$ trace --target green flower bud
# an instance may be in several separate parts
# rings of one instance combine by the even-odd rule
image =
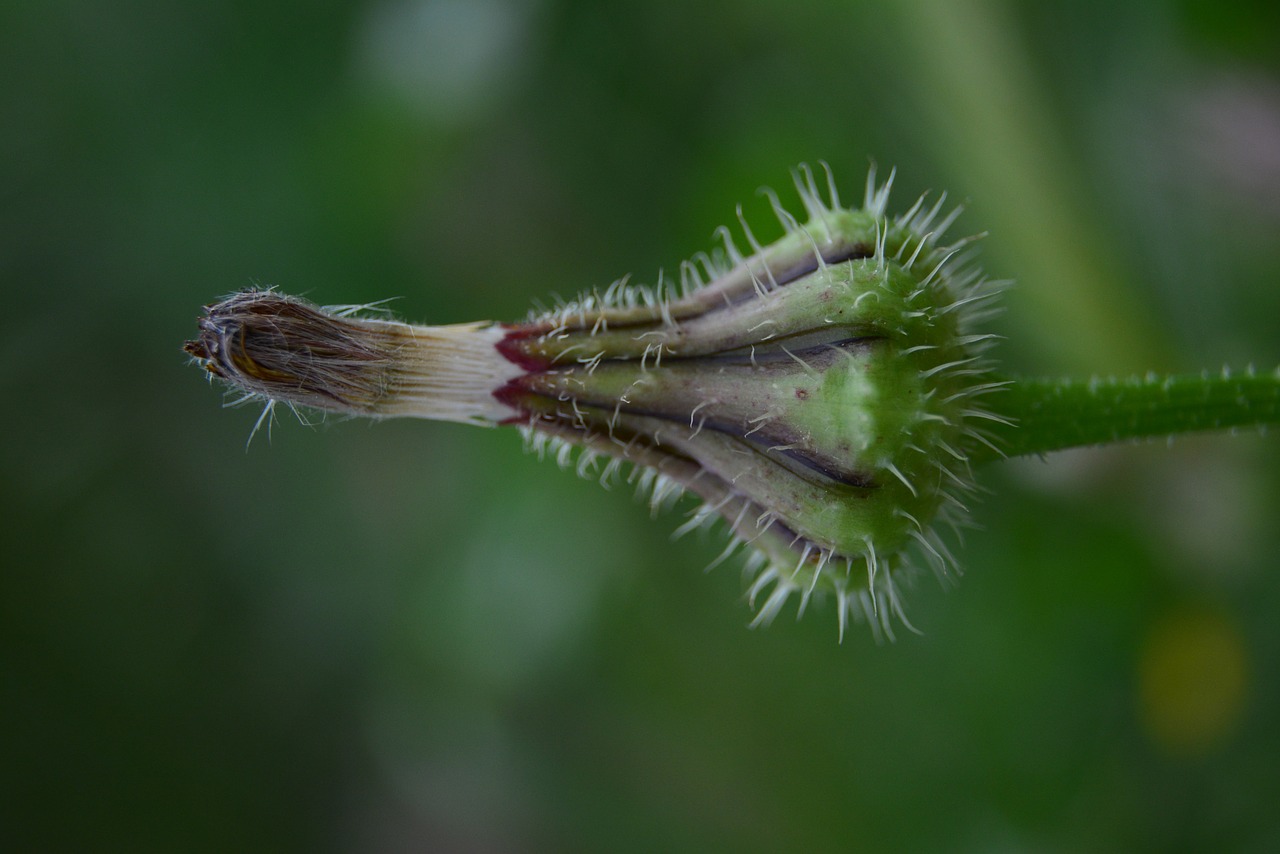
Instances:
[[[891,616],[907,624],[898,589],[913,550],[945,578],[956,570],[936,523],[962,524],[972,483],[967,457],[977,445],[990,445],[982,424],[1000,420],[982,407],[980,398],[1002,387],[982,355],[993,337],[972,331],[996,291],[969,262],[968,239],[945,246],[940,239],[958,211],[939,219],[943,199],[891,219],[884,213],[890,185],[876,187],[873,170],[861,209],[842,209],[829,173],[824,201],[811,171],[802,167],[795,181],[807,215],[803,225],[773,201],[786,233],[779,241],[761,247],[743,220],[746,254],[723,228],[721,250],[681,266],[679,280],[644,289],[621,282],[518,324],[421,327],[324,310],[267,291],[241,294],[208,309],[200,338],[187,348],[210,372],[259,397],[373,417],[405,415],[519,425],[531,447],[567,462],[576,448],[578,470],[610,477],[627,462],[656,509],[688,491],[703,501],[679,533],[720,517],[732,535],[721,561],[740,546],[748,546],[749,600],[759,607],[753,625],[769,622],[794,593],[802,613],[815,592],[835,596],[841,637],[849,614],[892,636]]]

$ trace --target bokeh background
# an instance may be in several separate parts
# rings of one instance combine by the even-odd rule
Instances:
[[[656,272],[703,248],[740,201],[759,234],[777,234],[757,187],[787,188],[793,165],[825,159],[854,198],[871,160],[898,168],[897,210],[932,188],[968,205],[959,228],[992,233],[983,254],[992,275],[1018,280],[996,325],[1009,369],[1041,375],[1280,364],[1280,14],[1271,0],[1043,3],[1008,0],[647,0],[408,0],[15,2],[0,7],[0,425],[0,846],[6,850],[255,851],[1274,851],[1280,849],[1280,437],[1247,433],[1069,454],[991,468],[957,590],[921,579],[909,609],[924,634],[879,647],[861,630],[838,645],[831,607],[752,632],[736,568],[701,572],[721,548],[716,536],[669,543],[678,514],[652,521],[624,487],[608,491],[522,453],[517,435],[441,423],[278,422],[245,450],[257,409],[228,409],[180,351],[203,304],[238,288],[267,284],[329,304],[393,298],[401,316],[436,323],[522,317],[533,299]]]

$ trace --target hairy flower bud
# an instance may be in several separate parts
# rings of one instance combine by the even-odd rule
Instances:
[[[807,216],[803,225],[774,202],[786,234],[762,247],[742,221],[748,254],[722,229],[722,250],[682,265],[679,280],[644,289],[621,282],[518,324],[420,327],[328,310],[270,292],[245,292],[210,308],[188,350],[214,374],[259,397],[371,417],[406,415],[520,426],[534,449],[553,447],[563,463],[575,447],[584,474],[605,457],[604,478],[628,461],[657,508],[687,490],[703,500],[682,531],[721,517],[732,534],[726,557],[739,545],[749,546],[750,600],[761,603],[754,623],[768,622],[794,593],[802,611],[815,591],[836,596],[841,635],[849,614],[891,634],[891,614],[904,621],[897,581],[912,548],[944,576],[954,570],[949,552],[933,528],[937,521],[962,522],[964,495],[973,489],[966,455],[984,438],[982,424],[995,418],[978,401],[999,387],[982,355],[992,337],[973,333],[974,320],[996,292],[968,262],[967,239],[945,246],[939,239],[958,211],[939,219],[942,200],[928,208],[923,200],[895,220],[884,215],[889,185],[877,187],[871,174],[862,208],[842,209],[828,172],[829,199],[822,199],[811,171],[802,167],[795,179]]]

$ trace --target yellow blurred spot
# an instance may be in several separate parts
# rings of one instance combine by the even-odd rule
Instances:
[[[1151,627],[1146,638],[1139,663],[1140,716],[1148,735],[1154,743],[1168,753],[1179,756],[1204,756],[1224,743],[1231,734],[1239,718],[1247,688],[1248,670],[1243,640],[1233,623],[1222,614],[1208,611],[1183,611],[1166,616]]]

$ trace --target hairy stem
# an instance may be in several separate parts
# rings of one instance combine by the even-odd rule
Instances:
[[[1121,441],[1168,436],[1206,430],[1268,425],[1280,422],[1280,370],[1265,374],[1239,373],[1157,376],[1127,379],[1057,380],[1015,378],[1004,392],[992,395],[986,403],[993,412],[1011,423],[992,422],[990,430],[994,444],[1011,457]],[[993,449],[977,448],[971,458],[976,463],[997,458]]]

